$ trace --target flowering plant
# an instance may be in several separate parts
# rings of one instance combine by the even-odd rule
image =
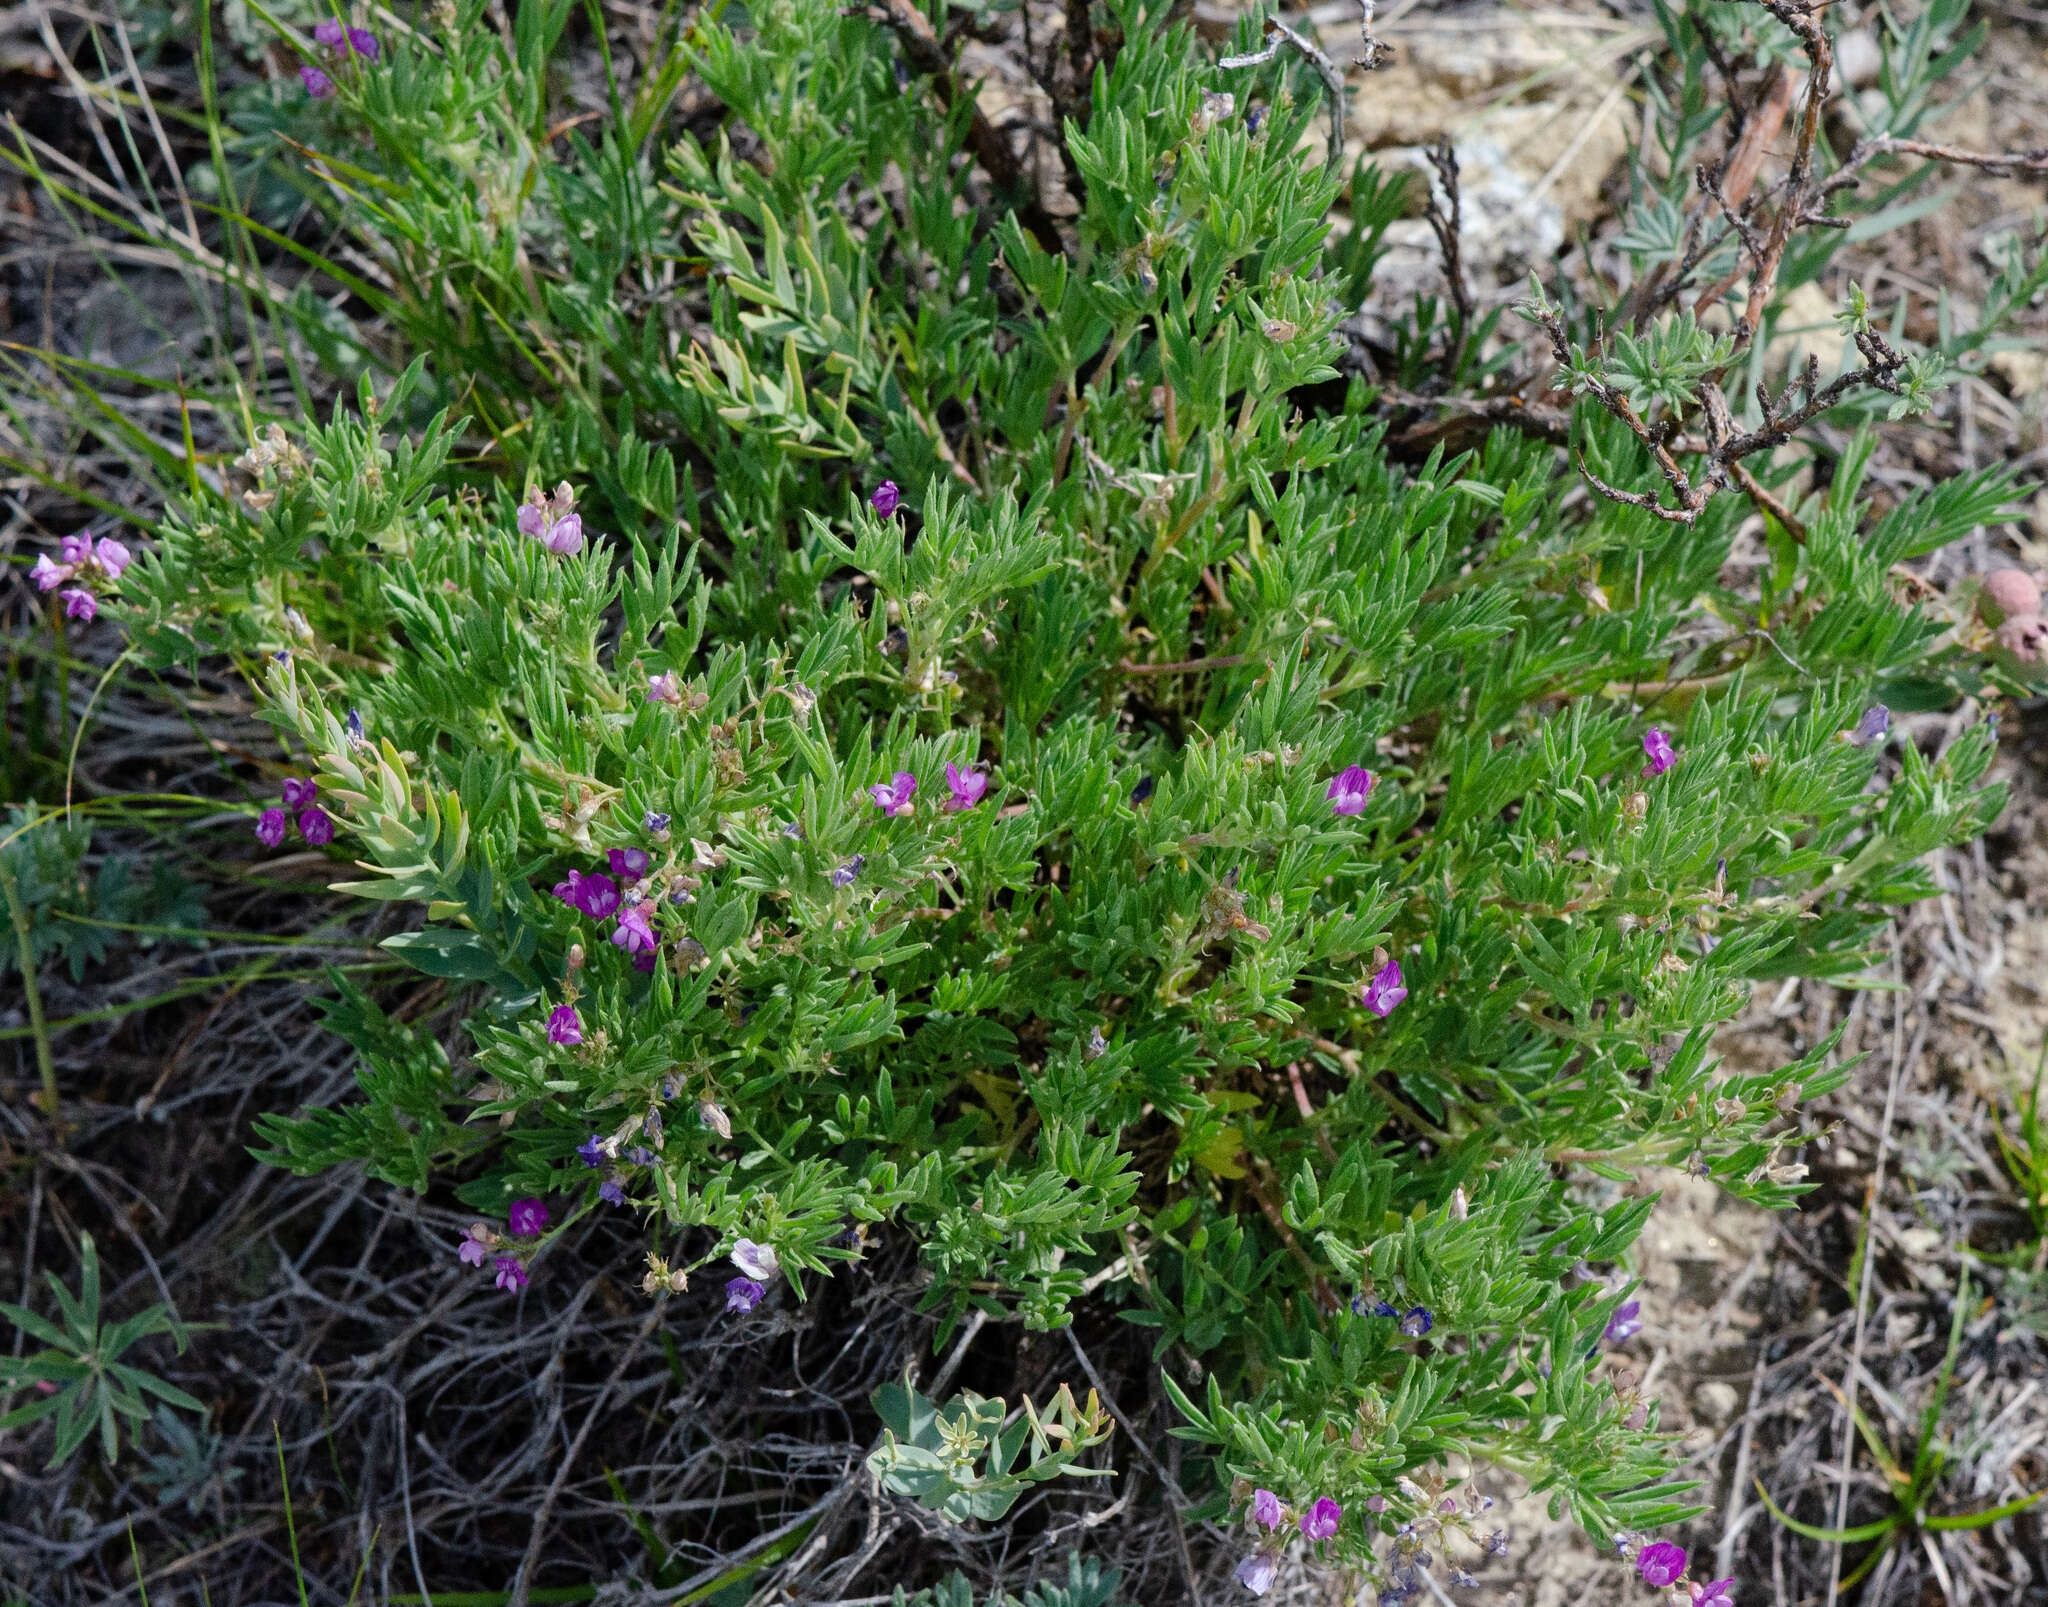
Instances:
[[[1982,722],[1933,756],[1891,734],[1879,702],[1965,684],[1976,661],[1892,573],[2007,506],[2002,470],[1871,509],[1852,463],[1767,566],[1733,563],[1752,505],[1707,476],[1671,518],[1657,452],[1595,395],[1567,421],[1612,496],[1565,496],[1578,471],[1539,431],[1396,460],[1365,376],[1338,366],[1399,189],[1308,162],[1283,60],[1222,90],[1207,52],[1130,1],[1065,141],[1078,213],[1064,226],[1027,203],[982,212],[976,117],[909,25],[848,16],[827,0],[773,0],[743,30],[704,12],[681,49],[752,145],[664,132],[657,102],[622,102],[606,146],[535,144],[552,10],[521,8],[517,59],[461,4],[354,107],[378,207],[339,215],[369,252],[410,204],[470,219],[417,242],[381,311],[427,356],[299,440],[260,437],[239,480],[183,504],[125,578],[121,610],[151,663],[234,653],[306,764],[298,831],[355,864],[338,886],[411,916],[386,949],[470,993],[469,1071],[349,987],[329,1016],[361,1053],[357,1102],[263,1121],[267,1157],[304,1172],[350,1162],[486,1213],[458,1251],[510,1294],[544,1274],[551,1221],[627,1207],[692,1245],[687,1265],[649,1254],[650,1295],[715,1265],[731,1322],[855,1271],[870,1230],[892,1223],[921,1242],[941,1338],[972,1312],[1056,1329],[1086,1294],[1153,1332],[1164,1385],[1213,1464],[1207,1507],[1259,1525],[1241,1580],[1261,1592],[1290,1553],[1385,1565],[1397,1600],[1427,1534],[1488,1543],[1454,1461],[1511,1466],[1602,1538],[1687,1511],[1655,1414],[1603,1362],[1641,1324],[1624,1260],[1654,1203],[1585,1186],[1669,1164],[1771,1205],[1800,1193],[1798,1112],[1845,1076],[1825,1042],[1790,1066],[1731,1072],[1707,1045],[1759,981],[1859,975],[1889,906],[1933,892],[1921,858],[1982,831],[2000,807]],[[535,209],[515,266],[485,249],[515,173]],[[492,314],[447,325],[443,286],[461,282]],[[651,307],[681,241],[693,288]],[[1578,355],[1569,377],[1631,404]],[[274,847],[293,822],[273,808],[253,828]],[[941,92],[899,93],[906,60]],[[578,352],[573,377],[529,356]]]

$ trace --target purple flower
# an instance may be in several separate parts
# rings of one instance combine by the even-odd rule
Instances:
[[[918,784],[914,775],[906,771],[893,773],[890,782],[874,784],[868,790],[873,801],[886,815],[907,816],[913,813],[912,797],[916,791]]]
[[[365,742],[364,724],[359,710],[351,707],[346,724],[346,738],[353,745],[359,745]]]
[[[355,54],[371,62],[378,60],[381,52],[380,44],[376,36],[363,29],[351,27],[347,30],[349,43]]]
[[[1331,802],[1334,813],[1341,816],[1353,816],[1363,813],[1375,781],[1374,775],[1362,767],[1353,765],[1346,768],[1333,778],[1329,785],[1326,796]]]
[[[1398,961],[1390,960],[1361,988],[1361,1001],[1366,1008],[1379,1017],[1386,1018],[1408,995]]]
[[[498,1256],[495,1263],[496,1269],[495,1286],[502,1290],[515,1291],[525,1286],[529,1280],[526,1268],[515,1256]]]
[[[1865,711],[1851,739],[1857,747],[1864,747],[1880,741],[1887,735],[1891,724],[1891,717],[1888,708],[1882,704],[1875,704]]]
[[[99,567],[112,579],[117,579],[133,559],[130,551],[121,543],[111,538],[101,538],[97,544],[95,557]]]
[[[1235,1571],[1238,1582],[1254,1596],[1263,1596],[1272,1587],[1277,1571],[1277,1560],[1271,1552],[1259,1551],[1243,1559]]]
[[[649,836],[658,842],[667,840],[671,822],[670,815],[649,810],[645,813],[643,819],[643,826]]]
[[[885,519],[891,517],[898,509],[901,499],[899,490],[893,481],[885,480],[873,492],[868,499],[871,507],[878,516]]]
[[[1485,1540],[1485,1549],[1490,1555],[1507,1556],[1509,1549],[1509,1538],[1506,1530],[1495,1530]]]
[[[584,1144],[577,1147],[576,1152],[583,1160],[587,1167],[594,1168],[600,1165],[604,1151],[597,1136],[593,1133]]]
[[[607,856],[609,867],[613,875],[627,881],[636,881],[647,874],[651,864],[650,856],[643,850],[634,849],[610,849]]]
[[[89,623],[95,618],[98,608],[97,600],[91,592],[81,589],[74,588],[61,591],[58,595],[64,601],[66,617]]]
[[[1376,1514],[1385,1512],[1388,1505],[1386,1498],[1382,1495],[1375,1494],[1367,1499],[1365,1503],[1367,1510]]]
[[[342,49],[346,35],[343,25],[337,20],[331,17],[324,17],[313,28],[313,37],[316,43],[331,50]]]
[[[622,1205],[627,1203],[622,1183],[616,1177],[609,1177],[600,1184],[599,1198],[607,1204]]]
[[[832,871],[829,878],[833,887],[842,888],[850,886],[856,879],[864,863],[864,855],[856,854]]]
[[[489,1254],[484,1242],[471,1235],[465,1235],[458,1245],[458,1258],[467,1265],[481,1266]]]
[[[307,64],[298,70],[305,88],[313,98],[322,99],[331,97],[335,91],[333,81],[323,70]],[[501,1265],[499,1287],[506,1287],[503,1270]]]
[[[314,781],[302,778],[287,778],[282,785],[282,797],[285,808],[295,812],[309,808],[316,800],[318,789]]]
[[[658,946],[658,939],[649,922],[647,910],[652,906],[637,904],[621,911],[610,941],[637,960],[643,956],[651,960]]]
[[[1433,1328],[1433,1317],[1427,1308],[1418,1305],[1411,1308],[1401,1316],[1399,1325],[1401,1333],[1411,1338],[1419,1338],[1425,1336]]]
[[[631,1164],[643,1166],[652,1164],[655,1158],[652,1152],[642,1146],[636,1145],[629,1149],[627,1158]]]
[[[535,1236],[544,1231],[548,1222],[548,1213],[544,1202],[536,1198],[523,1198],[512,1203],[508,1213],[508,1224],[511,1232],[520,1236]]]
[[[1640,1332],[1643,1326],[1640,1315],[1640,1301],[1631,1299],[1618,1307],[1609,1320],[1604,1331],[1605,1340],[1610,1344],[1620,1344]]]
[[[750,1278],[765,1283],[773,1280],[779,1272],[779,1260],[772,1246],[742,1238],[736,1242],[730,1254],[735,1265]]]
[[[674,705],[680,704],[682,700],[682,680],[674,669],[647,676],[647,688],[646,701],[651,702],[659,701]]]
[[[1684,1549],[1670,1542],[1660,1541],[1644,1547],[1636,1559],[1636,1569],[1646,1583],[1654,1587],[1664,1587],[1672,1584],[1682,1577],[1686,1570],[1687,1554]]]
[[[950,811],[959,812],[971,809],[985,796],[989,783],[986,772],[972,768],[963,771],[950,762],[944,767],[950,796],[944,807]]]
[[[1281,1504],[1276,1494],[1269,1490],[1261,1488],[1254,1491],[1251,1510],[1253,1520],[1268,1530],[1279,1529],[1284,1520]]]
[[[1691,1607],[1733,1607],[1732,1587],[1735,1581],[1732,1577],[1702,1583],[1696,1582],[1691,1585]]]
[[[75,571],[75,566],[56,564],[46,553],[39,555],[31,571],[31,576],[40,591],[47,593],[70,579]]]
[[[305,810],[298,815],[297,823],[299,831],[309,845],[324,846],[333,840],[335,833],[334,822],[327,812],[316,806]]]
[[[89,561],[93,552],[93,539],[88,532],[83,531],[59,539],[59,560],[66,565],[75,567]]]
[[[1329,1538],[1337,1532],[1342,1509],[1334,1499],[1321,1496],[1299,1520],[1300,1531],[1310,1542]]]
[[[1372,1315],[1379,1318],[1396,1318],[1399,1314],[1398,1310],[1389,1302],[1382,1299],[1376,1302],[1372,1309]]]
[[[289,828],[289,818],[285,810],[274,807],[265,810],[260,814],[255,829],[255,835],[263,846],[274,849],[282,843]]]
[[[566,483],[545,500],[537,487],[529,492],[528,500],[520,506],[516,524],[520,531],[539,540],[553,553],[559,556],[567,556],[579,551],[583,544],[583,533],[580,515],[572,511],[574,497]]]
[[[564,1004],[555,1008],[550,1014],[547,1025],[547,1038],[550,1043],[572,1047],[583,1043],[583,1033],[578,1013],[572,1005]]]
[[[767,1292],[762,1284],[743,1276],[729,1280],[725,1286],[727,1300],[726,1313],[750,1313],[761,1301]]]
[[[620,896],[619,887],[607,876],[599,872],[586,876],[572,869],[566,881],[555,885],[553,892],[568,905],[594,920],[602,920],[610,916],[619,906]]]
[[[1651,728],[1642,738],[1643,747],[1649,761],[1642,771],[1645,777],[1661,776],[1675,763],[1676,754],[1668,735],[1659,728]]]

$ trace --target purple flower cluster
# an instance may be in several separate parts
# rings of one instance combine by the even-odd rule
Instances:
[[[1277,1574],[1281,1543],[1276,1533],[1286,1526],[1287,1512],[1275,1492],[1261,1488],[1253,1492],[1250,1520],[1275,1537],[1241,1561],[1234,1573],[1240,1584],[1255,1597],[1269,1592]],[[1311,1543],[1332,1538],[1338,1529],[1343,1509],[1338,1502],[1327,1496],[1318,1498],[1295,1520],[1304,1539]]]
[[[318,785],[309,778],[288,778],[282,785],[282,807],[274,806],[260,813],[255,830],[256,837],[267,849],[279,847],[294,824],[302,837],[311,846],[320,847],[331,843],[336,832],[333,818],[316,803]]]
[[[489,1259],[494,1264],[494,1285],[500,1290],[517,1291],[530,1281],[525,1261],[517,1253],[500,1253],[504,1248],[501,1236],[481,1221],[473,1223],[458,1245],[458,1256],[465,1264],[480,1267]],[[536,1237],[546,1228],[549,1213],[541,1200],[528,1198],[514,1201],[508,1214],[509,1232],[516,1237]]]
[[[575,498],[571,487],[566,482],[559,485],[551,496],[544,498],[537,487],[531,489],[517,516],[517,526],[521,532],[538,540],[552,553],[558,556],[570,556],[581,550],[584,544],[584,533],[580,515],[574,511]]]
[[[330,64],[338,68],[353,67],[358,58],[365,63],[374,63],[381,57],[381,45],[376,36],[364,29],[345,25],[335,18],[327,16],[314,26],[313,35],[314,41],[329,53]],[[309,95],[317,99],[330,98],[335,91],[335,82],[330,73],[317,65],[307,64],[299,69],[301,80]]]
[[[948,795],[941,807],[948,812],[964,812],[974,809],[987,794],[991,779],[985,770],[971,766],[964,768],[949,762],[944,766]],[[909,771],[897,771],[887,781],[870,785],[867,790],[872,801],[886,816],[907,817],[915,813],[913,799],[919,788],[918,778]]]
[[[86,531],[59,539],[59,558],[54,562],[47,553],[39,555],[30,575],[40,591],[47,593],[78,579],[87,585],[71,586],[59,592],[67,618],[89,623],[96,617],[99,604],[95,590],[87,588],[117,581],[132,559],[130,551],[121,543],[107,536],[96,540]]]
[[[615,921],[610,941],[633,960],[637,970],[653,971],[661,942],[651,920],[656,904],[635,890],[651,869],[651,858],[643,849],[610,849],[606,860],[611,873],[570,871],[552,890],[564,903],[595,922]],[[625,892],[614,875],[627,883]]]

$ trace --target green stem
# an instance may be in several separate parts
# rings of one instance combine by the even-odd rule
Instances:
[[[16,938],[19,965],[24,985],[42,1085],[40,1108],[53,1123],[57,1119],[60,1107],[54,1064],[40,994],[33,937],[26,908],[23,904],[13,872],[0,851],[0,891],[4,893]]]

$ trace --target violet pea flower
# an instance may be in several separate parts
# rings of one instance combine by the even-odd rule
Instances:
[[[771,1282],[779,1273],[779,1260],[772,1246],[743,1238],[736,1242],[730,1254],[735,1265],[750,1278],[763,1283]]]
[[[1433,1326],[1433,1317],[1426,1307],[1416,1306],[1409,1309],[1400,1319],[1400,1331],[1409,1338],[1420,1338],[1429,1333]]]
[[[354,53],[367,61],[374,62],[379,59],[381,52],[380,43],[376,36],[365,30],[351,26],[347,31],[350,46]]]
[[[480,1267],[488,1256],[487,1246],[481,1241],[472,1236],[465,1235],[458,1245],[458,1257],[465,1264]]]
[[[75,571],[75,566],[53,563],[48,553],[39,555],[30,573],[32,579],[39,590],[46,593],[59,587],[71,578]]]
[[[963,770],[949,762],[944,768],[950,795],[944,807],[949,811],[960,812],[974,808],[988,791],[989,779],[985,771],[973,768]]]
[[[1320,1497],[1299,1520],[1299,1527],[1303,1535],[1311,1541],[1326,1539],[1337,1533],[1342,1507],[1331,1497]]]
[[[311,97],[317,99],[330,98],[334,93],[335,86],[331,78],[323,70],[311,65],[304,65],[298,70],[305,88]],[[505,1275],[501,1265],[499,1287],[508,1287],[504,1281]],[[523,1269],[519,1269],[522,1283],[524,1279]]]
[[[650,856],[644,851],[636,848],[616,849],[608,850],[608,864],[612,874],[626,881],[636,881],[647,874],[651,864]]]
[[[1251,1510],[1253,1520],[1268,1530],[1278,1529],[1284,1521],[1282,1506],[1276,1494],[1269,1490],[1261,1488],[1254,1491]]]
[[[1620,1344],[1640,1332],[1643,1326],[1640,1314],[1641,1302],[1632,1299],[1619,1306],[1609,1320],[1605,1328],[1604,1337],[1609,1344]]]
[[[1676,753],[1667,732],[1653,727],[1643,737],[1642,744],[1649,762],[1645,765],[1642,773],[1646,777],[1660,776],[1671,768],[1676,760]]]
[[[496,1259],[496,1271],[495,1286],[502,1290],[515,1291],[524,1287],[529,1281],[527,1270],[515,1256],[501,1256]]]
[[[255,829],[255,836],[263,846],[274,849],[281,845],[289,828],[289,818],[285,810],[275,807],[264,810],[259,816]]]
[[[79,532],[59,539],[59,557],[61,562],[74,567],[88,562],[92,558],[94,544],[93,539],[88,532]]]
[[[557,1007],[551,1012],[547,1025],[547,1040],[553,1044],[572,1047],[581,1044],[584,1038],[578,1013],[572,1005],[564,1004]]]
[[[544,1202],[536,1198],[523,1198],[512,1203],[508,1213],[508,1224],[511,1232],[520,1236],[535,1236],[544,1231],[548,1223],[548,1213]]]
[[[299,814],[297,824],[301,834],[307,843],[313,846],[324,846],[332,842],[335,835],[335,827],[332,817],[324,810],[316,806],[307,809]]]
[[[1373,773],[1356,764],[1347,767],[1331,780],[1326,794],[1334,813],[1340,816],[1355,816],[1363,813],[1375,782]]]
[[[94,559],[110,579],[118,579],[132,561],[132,553],[121,543],[107,536],[98,540]]]
[[[1723,1579],[1705,1582],[1694,1582],[1690,1587],[1690,1607],[1733,1607],[1732,1588],[1735,1582],[1733,1576]]]
[[[313,27],[312,36],[316,43],[331,50],[340,50],[343,46],[346,36],[345,29],[339,21],[331,17],[324,17]]]
[[[658,939],[649,922],[647,912],[649,906],[637,904],[621,911],[610,941],[637,960],[643,956],[651,960],[658,946]]]
[[[1687,1554],[1684,1549],[1670,1542],[1660,1541],[1644,1547],[1636,1559],[1636,1569],[1646,1584],[1660,1588],[1673,1584],[1684,1575],[1687,1564]]]
[[[1387,1017],[1409,994],[1398,961],[1390,960],[1361,988],[1361,1001],[1365,1008],[1381,1018]]]
[[[282,784],[281,793],[284,806],[289,810],[296,812],[312,806],[317,797],[317,783],[307,778],[288,778]]]
[[[901,501],[900,493],[893,481],[884,480],[871,494],[868,500],[872,509],[879,517],[887,519],[897,511]]]
[[[1243,1559],[1235,1571],[1235,1576],[1240,1584],[1254,1596],[1264,1596],[1270,1589],[1277,1574],[1277,1560],[1270,1551],[1258,1551]]]
[[[624,1205],[626,1201],[622,1183],[616,1178],[608,1178],[601,1183],[599,1190],[599,1198],[607,1204],[616,1205]]]
[[[576,1152],[583,1160],[587,1167],[594,1168],[601,1164],[604,1153],[600,1140],[593,1133],[584,1144],[577,1147]]]
[[[916,776],[906,771],[894,773],[889,782],[874,784],[867,789],[874,802],[887,816],[908,816],[915,812],[911,800],[918,787]]]
[[[90,591],[74,588],[62,591],[58,594],[65,604],[65,617],[91,623],[99,610],[97,600]]]
[[[725,1286],[727,1300],[726,1313],[749,1313],[759,1305],[766,1292],[762,1284],[743,1276],[729,1280]]]

